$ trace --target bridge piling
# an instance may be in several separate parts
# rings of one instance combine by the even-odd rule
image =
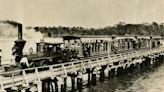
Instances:
[[[57,77],[54,77],[53,81],[54,81],[55,88],[55,92],[58,92],[58,81]]]
[[[115,74],[115,68],[112,68],[110,72],[110,78],[114,78]]]
[[[158,57],[158,61],[160,62],[160,66],[161,65],[163,61],[162,57],[163,56],[159,54]]]
[[[111,77],[111,70],[109,68],[108,73],[108,79],[112,78]]]
[[[105,75],[105,71],[104,73],[105,67],[103,66],[101,66],[100,73],[100,81],[104,81]]]
[[[95,68],[92,73],[92,76],[91,83],[94,87],[96,85],[97,81],[96,76],[97,78],[96,73],[97,75],[97,70]]]
[[[42,92],[50,91],[50,80],[48,79],[46,79],[42,81]]]
[[[117,76],[121,75],[121,73],[122,75],[124,70],[123,67],[122,66],[121,66],[117,68]]]
[[[164,53],[161,54],[161,60],[163,64],[164,62]]]
[[[61,84],[61,92],[65,92],[64,85],[65,84]]]
[[[79,91],[80,92],[82,91],[83,82],[82,77],[83,75],[81,71],[79,73],[78,71],[77,80],[77,88]]]
[[[88,69],[86,69],[88,76],[88,81],[87,86],[90,87],[91,83],[91,71],[89,67]]]
[[[162,62],[162,61],[159,54],[157,54],[156,57],[156,61],[158,62],[158,66],[160,66]]]
[[[71,81],[72,87],[71,92],[75,92],[75,74],[72,74],[71,77]]]
[[[147,67],[148,65],[148,68],[151,64],[150,65],[151,59],[152,58],[146,57],[145,63]]]
[[[154,67],[157,68],[159,67],[159,62],[158,57],[154,56],[153,60],[154,58]]]
[[[63,92],[66,92],[67,88],[67,77],[64,77],[64,87]]]

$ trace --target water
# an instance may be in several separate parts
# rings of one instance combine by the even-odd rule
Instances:
[[[149,68],[141,70],[139,69],[136,70],[132,73],[128,73],[112,79],[107,79],[103,82],[98,82],[98,84],[97,85],[93,87],[93,86],[89,88],[86,88],[82,91],[85,92],[164,92],[164,66],[163,64],[158,68]]]
[[[158,68],[149,68],[141,70],[139,69],[136,70],[132,73],[128,73],[123,75],[119,77],[116,77],[112,79],[107,79],[103,82],[98,82],[96,86],[88,88],[83,89],[83,92],[164,92],[164,66],[163,64]],[[13,48],[14,42],[16,38],[6,39],[1,38],[0,41],[0,49],[2,49],[3,53],[2,51],[3,59],[5,59],[12,58],[11,51],[12,46]],[[27,41],[26,45],[24,49],[24,52],[28,52],[29,48],[32,47],[35,51],[36,47],[36,44],[35,46],[36,41],[30,39],[26,39]],[[5,63],[7,62],[3,62],[1,63]]]
[[[10,37],[6,38],[0,37],[0,49],[2,49],[2,64],[7,64],[11,62],[8,60],[13,59],[14,59],[14,56],[12,54],[12,47],[13,47],[15,43],[13,42],[18,38],[8,38]],[[36,48],[36,43],[35,45],[36,41],[32,39],[25,39],[26,41],[25,48],[24,46],[23,52],[28,52],[30,47],[32,47],[35,52]]]

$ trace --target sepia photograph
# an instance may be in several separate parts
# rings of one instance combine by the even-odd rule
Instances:
[[[164,0],[0,0],[0,92],[164,92]]]

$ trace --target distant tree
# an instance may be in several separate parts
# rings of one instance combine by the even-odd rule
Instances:
[[[93,28],[89,28],[75,27],[61,27],[63,26],[55,27],[35,27],[33,28],[37,31],[41,31],[39,32],[44,33],[48,35],[48,36],[52,36],[67,35],[159,35],[164,34],[164,24],[159,24],[155,22],[150,23],[134,24],[127,24],[124,22],[118,22],[120,23],[113,25],[115,26],[107,26],[103,28],[96,28],[98,29]]]

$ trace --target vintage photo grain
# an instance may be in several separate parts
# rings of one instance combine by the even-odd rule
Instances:
[[[164,0],[0,0],[0,92],[164,92],[164,16]]]

